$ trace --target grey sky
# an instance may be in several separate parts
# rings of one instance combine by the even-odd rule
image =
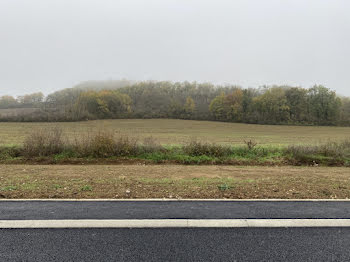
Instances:
[[[345,95],[350,95],[350,0],[130,0],[0,0],[0,94],[20,94],[38,91],[50,92],[69,87],[86,80],[104,80],[125,78],[135,80],[209,81],[215,83],[227,83],[238,84],[244,87],[255,87],[265,84],[287,84],[308,87],[316,83],[325,85]]]

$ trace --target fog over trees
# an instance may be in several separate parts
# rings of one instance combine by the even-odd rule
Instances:
[[[342,95],[350,96],[350,27],[350,0],[181,0],[32,0],[0,0],[0,93],[21,95],[38,92],[48,94],[63,88],[69,88],[87,79],[95,80],[120,79],[124,78],[139,81],[153,80],[178,82],[189,81],[209,82],[217,85],[236,84],[244,88],[275,84],[282,85],[310,87],[316,84],[322,84]]]
[[[36,93],[15,97],[7,95],[0,96],[0,121],[76,121],[98,119],[138,118],[165,118],[222,121],[228,122],[270,124],[325,125],[350,125],[350,99],[346,97],[340,97],[333,91],[321,85],[316,85],[310,88],[287,86],[265,86],[258,88],[250,88],[246,89],[233,85],[220,86],[209,83],[183,82],[158,82],[154,81],[138,82],[123,80],[119,81],[95,81],[85,82],[74,87],[58,91],[44,97],[43,93]]]

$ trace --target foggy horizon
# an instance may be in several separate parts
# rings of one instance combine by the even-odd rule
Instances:
[[[0,4],[0,95],[20,95],[41,91],[46,94],[92,80],[100,81],[125,79],[136,81],[194,81],[238,85],[244,88],[266,85],[290,85],[308,88],[318,83],[336,91],[340,95],[350,96],[350,75],[347,70],[350,66],[350,17],[346,14],[350,7],[350,2],[343,0],[278,1],[274,0],[201,1],[197,0],[184,1],[158,0],[145,1],[137,0],[122,1],[102,0],[69,0],[55,1],[33,0],[29,2],[24,0],[2,0]]]

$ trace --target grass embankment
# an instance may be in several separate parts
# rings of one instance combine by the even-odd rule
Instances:
[[[194,140],[182,146],[162,146],[156,139],[149,137],[140,142],[136,139],[125,136],[116,136],[110,132],[102,132],[86,136],[80,136],[72,140],[64,136],[60,128],[50,130],[38,130],[29,135],[22,146],[4,146],[0,148],[0,163],[31,163],[35,164],[42,163],[50,164],[115,163],[157,163],[198,164],[263,165],[299,165],[350,166],[350,141],[336,142],[329,142],[323,145],[307,146],[303,145],[283,147],[271,146],[259,146],[252,140],[245,140],[245,146],[238,145],[234,146],[200,142]]]
[[[91,165],[87,166],[57,165],[53,166],[45,165],[1,165],[0,170],[0,198],[114,198],[171,198],[175,199],[188,198],[220,198],[243,199],[275,198],[292,199],[314,198],[327,199],[337,198],[341,199],[350,198],[350,172],[348,168],[316,167],[253,167],[213,166],[149,165]]]

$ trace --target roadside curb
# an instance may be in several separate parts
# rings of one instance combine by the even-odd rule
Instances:
[[[0,220],[0,229],[31,229],[54,228],[297,228],[334,227],[350,227],[350,219],[151,219],[145,220],[141,219],[139,220]]]
[[[226,202],[350,202],[350,199],[165,199],[159,198],[161,199],[0,199],[0,202],[23,202],[27,201],[48,202],[105,202],[196,202],[213,202],[217,201]]]

